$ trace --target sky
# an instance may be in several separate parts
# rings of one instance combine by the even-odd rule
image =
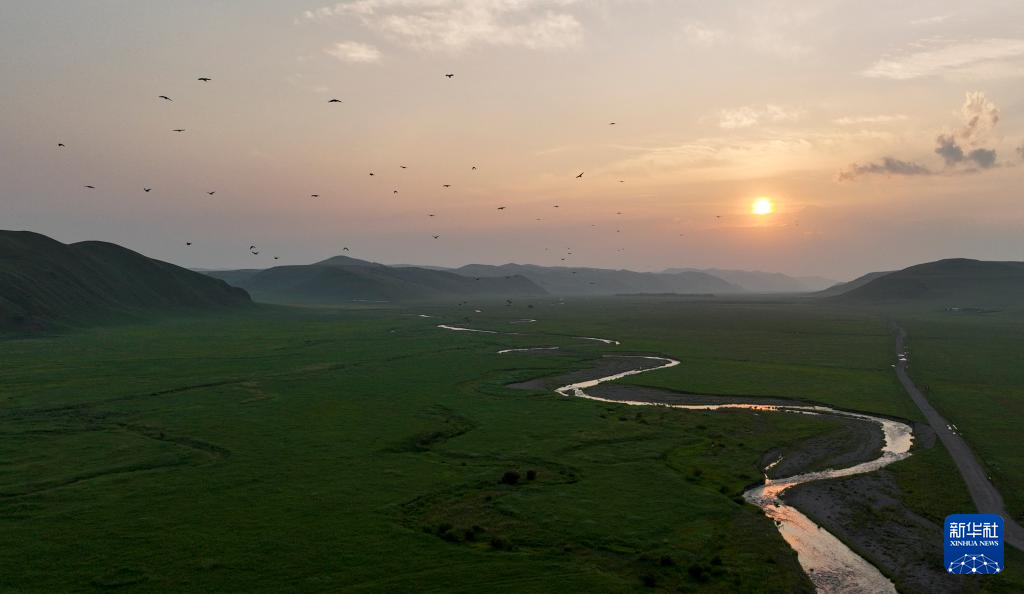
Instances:
[[[1024,259],[1024,4],[1018,0],[795,1],[579,0],[179,0],[173,3],[132,0],[3,1],[0,44],[0,228],[33,230],[66,242],[102,239],[187,267],[234,268],[308,263],[341,253],[374,261],[446,266],[506,262],[659,270],[670,266],[754,269],[841,279],[947,257],[1011,260]],[[772,200],[773,213],[755,216],[751,205],[762,196]]]

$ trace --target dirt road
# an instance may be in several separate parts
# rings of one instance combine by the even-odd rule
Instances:
[[[1005,522],[1005,542],[1020,550],[1024,550],[1024,528],[1014,521],[1006,509],[1002,497],[988,478],[985,471],[963,438],[949,428],[949,423],[937,413],[910,378],[906,371],[907,361],[899,361],[895,367],[898,378],[952,457],[966,484],[979,513],[999,514]],[[902,328],[898,328],[897,347],[899,353],[903,353],[906,333]]]

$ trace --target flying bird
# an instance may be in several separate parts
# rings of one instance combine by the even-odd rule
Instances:
[[[320,195],[318,194],[311,194],[310,196],[314,198],[319,198]]]
[[[582,172],[576,176],[577,179],[582,178],[584,174],[584,172]]]
[[[59,148],[64,148],[65,146],[66,145],[62,143],[58,143],[57,146]]]
[[[374,174],[375,173],[371,172],[370,171],[369,176],[374,176]]]
[[[438,240],[440,236],[438,235],[433,235],[432,237],[436,240],[437,238]]]
[[[144,187],[144,192],[148,193],[153,189],[151,188]]]
[[[475,170],[473,171],[477,170],[477,167],[476,166],[472,166],[471,169],[471,170]]]
[[[208,82],[212,80],[211,78],[207,77],[200,77],[196,80],[204,82]]]
[[[500,211],[507,209],[506,208],[505,206],[501,206],[496,209]]]
[[[396,188],[394,191],[393,189],[393,194],[397,195],[399,192]]]
[[[279,257],[276,256],[272,259],[276,260],[279,260]]]
[[[90,185],[86,185],[83,187],[90,189],[95,189],[95,186]]]
[[[157,97],[168,101],[172,101],[172,99],[165,95],[161,95]]]
[[[328,103],[342,103],[341,99],[333,98],[329,100]]]
[[[616,122],[610,122],[609,125],[612,126],[616,125]]]
[[[191,246],[192,244],[192,242],[186,242],[186,246]]]
[[[407,166],[405,165],[400,165],[400,168],[405,169],[407,169]]]
[[[444,75],[446,78],[450,79],[454,78],[455,74],[451,73],[448,73]]]
[[[181,133],[185,132],[185,129],[174,129],[173,132]]]
[[[451,186],[451,184],[443,184],[443,187],[446,188],[450,188]]]
[[[208,195],[213,196],[215,193],[215,191],[211,191],[207,192]]]
[[[429,213],[428,215],[429,217],[433,217],[436,215],[432,213]]]
[[[343,247],[343,251],[350,251],[348,247]]]

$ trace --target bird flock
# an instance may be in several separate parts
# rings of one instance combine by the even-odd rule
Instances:
[[[195,80],[205,85],[212,82],[214,78],[207,76],[200,76]],[[253,243],[248,250],[252,256],[260,256],[261,250]],[[170,95],[161,94],[156,97],[157,100],[165,102],[175,102]],[[565,248],[564,256],[560,256],[560,261],[564,262],[573,255],[571,248]],[[335,96],[327,100],[327,104],[343,104],[342,100]],[[170,131],[177,134],[185,134],[188,128],[175,128]],[[65,142],[58,142],[56,147],[60,150],[68,150]],[[583,180],[585,172],[580,170],[575,176],[575,180]],[[444,73],[444,79],[451,80],[455,78],[455,73]],[[439,186],[445,190],[452,188],[454,184],[448,183],[443,183]],[[442,238],[441,233],[431,233],[432,239],[436,241]],[[206,195],[212,198],[217,194],[217,190],[207,190]],[[309,198],[317,199],[321,198],[321,193],[310,193]],[[498,213],[506,211],[507,205],[496,206]],[[145,193],[151,193],[155,188],[148,186],[142,188]],[[88,184],[83,187],[90,190],[95,190],[97,186]],[[616,253],[621,254],[626,251],[624,247],[616,248]],[[470,171],[477,172],[479,167],[475,164],[470,167]],[[193,246],[193,240],[185,241],[186,248]],[[403,170],[408,169],[408,165],[403,163],[397,166]],[[396,188],[392,190],[392,196],[397,196],[400,190]],[[608,126],[617,126],[617,121],[608,122]],[[369,171],[368,175],[372,177],[376,175],[374,171]],[[428,213],[428,217],[435,218],[435,213]],[[560,209],[560,204],[554,204],[553,208]],[[623,215],[622,211],[617,211],[615,215]],[[535,221],[542,221],[543,217],[537,217]],[[350,251],[346,245],[342,251]],[[616,229],[615,233],[621,233],[621,229]],[[621,178],[618,183],[626,183]],[[274,256],[273,260],[278,260],[279,256]],[[551,251],[548,247],[543,251]],[[721,219],[720,215],[715,219]],[[592,224],[592,228],[597,226]]]

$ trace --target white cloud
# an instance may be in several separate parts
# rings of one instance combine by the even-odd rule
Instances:
[[[373,46],[355,41],[347,41],[345,42],[337,42],[332,46],[325,49],[325,53],[341,61],[353,63],[371,63],[379,61],[381,55],[379,50]]]
[[[950,12],[946,14],[937,15],[915,19],[910,21],[910,24],[916,26],[940,24],[948,20],[953,16]]]
[[[571,5],[578,4],[579,0],[357,0],[304,12],[304,18],[311,21],[323,21],[333,18],[353,18],[368,29],[378,32],[401,44],[420,49],[458,51],[481,45],[520,47],[531,49],[557,49],[578,46],[583,40],[583,26],[572,13],[564,10]]]
[[[723,30],[711,28],[700,22],[692,22],[686,24],[683,28],[683,34],[688,42],[694,45],[704,47],[711,47],[721,42],[725,39],[726,35]]]
[[[940,42],[926,42],[918,45],[921,49],[883,58],[861,73],[866,77],[902,80],[936,76],[944,76],[954,78],[1006,78],[1024,75],[1024,39],[991,38],[973,41]]]
[[[835,119],[834,122],[840,125],[852,125],[873,124],[888,123],[907,120],[908,116],[901,114],[879,114],[881,115],[858,116],[847,116]]]
[[[773,123],[798,120],[802,112],[799,110],[772,104],[767,104],[763,106],[744,106],[732,109],[724,109],[719,112],[719,127],[726,129],[734,129],[745,128],[757,125],[763,122],[769,122]]]

